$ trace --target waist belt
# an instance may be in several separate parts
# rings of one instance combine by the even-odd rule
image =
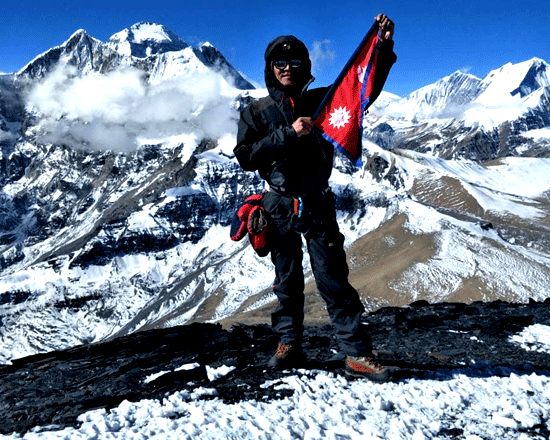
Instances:
[[[316,211],[316,207],[318,208],[323,206],[326,199],[326,195],[331,192],[331,188],[327,186],[324,189],[314,190],[306,192],[302,192],[298,195],[293,195],[287,192],[283,192],[280,187],[276,187],[270,186],[270,191],[272,191],[278,195],[292,200],[291,208],[294,219],[298,220],[302,218],[302,215],[307,213],[311,214],[311,212]]]
[[[307,198],[314,195],[324,195],[330,192],[331,190],[330,186],[326,186],[325,188],[312,190],[306,192],[294,193],[288,192],[284,187],[280,187],[272,185],[269,185],[269,190],[274,192],[285,197],[297,199],[298,198]]]

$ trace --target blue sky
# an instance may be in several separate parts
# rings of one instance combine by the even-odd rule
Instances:
[[[547,1],[521,1],[503,0],[496,2],[461,0],[435,2],[421,1],[362,2],[346,0],[323,2],[316,0],[265,2],[238,0],[224,1],[216,0],[188,2],[184,1],[96,0],[82,4],[66,0],[42,1],[8,1],[0,7],[0,72],[15,72],[42,52],[67,40],[73,32],[81,28],[97,39],[105,41],[113,34],[140,21],[149,21],[162,24],[193,46],[208,40],[221,51],[235,67],[263,85],[263,53],[268,41],[281,34],[293,34],[304,41],[311,51],[319,55],[318,68],[315,73],[317,86],[328,85],[334,80],[373,22],[373,17],[379,12],[384,12],[396,22],[395,48],[398,58],[384,89],[402,97],[459,69],[481,77],[508,62],[517,63],[537,56],[550,63],[550,15]]]

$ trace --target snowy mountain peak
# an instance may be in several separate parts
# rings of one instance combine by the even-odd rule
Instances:
[[[84,29],[79,29],[71,35],[71,37],[61,45],[52,48],[36,57],[18,72],[17,76],[29,79],[38,78],[42,78],[48,73],[61,61],[66,64],[74,66],[82,72],[87,72],[93,70],[97,64],[98,56],[102,42],[92,37]]]
[[[145,72],[148,78],[157,81],[191,75],[197,72],[210,70],[220,74],[238,89],[254,89],[253,85],[242,76],[225,58],[217,48],[207,42],[196,48],[189,45],[163,25],[149,22],[140,22],[113,35],[104,43],[90,36],[82,29],[78,30],[64,43],[38,56],[16,75],[20,79],[31,80],[43,78],[54,69],[67,66],[79,75],[86,75],[92,72],[107,73],[115,71],[122,66],[135,68]]]
[[[458,71],[454,72],[454,73],[420,89],[412,93],[406,98],[397,101],[393,101],[388,108],[389,112],[396,115],[400,115],[406,119],[411,120],[421,118],[428,118],[451,113],[457,108],[465,104],[470,102],[478,96],[480,92],[480,86],[481,80],[473,75]]]
[[[206,42],[197,47],[195,51],[196,55],[206,64],[211,66],[217,64],[221,62],[226,62],[225,58],[217,48],[209,42]]]
[[[375,104],[374,109],[379,113],[396,120],[405,120],[414,123],[423,119],[440,120],[461,120],[471,127],[482,126],[490,130],[507,121],[514,120],[538,108],[542,109],[546,108],[545,88],[550,87],[550,64],[539,58],[534,58],[517,64],[508,63],[501,67],[492,71],[482,79],[459,70],[435,82],[419,89],[402,99],[389,99]],[[546,125],[547,117],[544,112],[536,118],[539,122],[535,128]]]
[[[133,34],[135,43],[145,43],[149,41],[168,42],[180,41],[182,40],[164,26],[159,24],[148,22],[140,22],[130,26],[129,31]]]
[[[461,71],[457,71],[439,80],[435,83],[420,89],[410,95],[422,96],[429,101],[434,99],[443,100],[446,105],[451,104],[462,104],[478,93],[481,80],[477,77],[471,74],[465,73]]]
[[[184,41],[164,26],[159,24],[147,22],[140,22],[115,34],[107,41],[106,45],[121,55],[126,56],[131,56],[139,58],[144,58],[154,54],[181,50],[189,46]]]
[[[76,39],[80,39],[84,37],[89,37],[89,34],[84,29],[80,29],[76,31],[75,31],[67,41],[67,42],[64,43],[64,45],[68,44],[68,42],[73,40]]]
[[[216,47],[209,42],[205,42],[198,47],[194,51],[199,60],[207,66],[223,73],[227,77],[231,77],[236,88],[243,90],[256,88],[236,70]]]
[[[525,76],[519,87],[512,92],[512,94],[519,93],[521,97],[523,97],[542,87],[548,87],[550,84],[550,65],[544,61],[538,58],[534,58],[527,62],[526,62],[529,67]]]
[[[544,61],[538,58],[534,58],[517,64],[508,63],[501,67],[490,72],[482,81],[483,93],[476,101],[484,105],[490,105],[494,106],[513,101],[523,98],[542,87],[546,87],[550,85],[550,66]]]
[[[480,80],[476,76],[465,72],[461,70],[458,70],[453,73],[452,74],[445,77],[438,81],[465,81],[463,80],[474,78]]]

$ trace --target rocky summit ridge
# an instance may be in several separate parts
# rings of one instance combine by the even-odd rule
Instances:
[[[226,331],[218,324],[197,324],[145,331],[99,343],[32,356],[14,361],[12,365],[0,366],[0,434],[56,431],[69,427],[78,427],[83,421],[78,417],[90,410],[117,408],[123,401],[136,402],[145,399],[168,399],[172,393],[189,391],[189,395],[199,387],[211,390],[198,399],[217,398],[228,404],[250,401],[266,402],[287,397],[292,391],[271,385],[275,379],[301,373],[294,369],[280,371],[267,368],[267,362],[277,343],[276,335],[265,325],[237,325]],[[499,302],[465,304],[455,303],[429,305],[425,302],[416,302],[405,308],[383,308],[365,317],[365,323],[373,337],[378,360],[391,370],[391,380],[398,383],[411,378],[441,380],[458,373],[471,377],[505,377],[511,375],[550,375],[550,354],[522,347],[511,339],[526,327],[535,324],[550,325],[549,304],[548,299],[543,303],[533,302],[521,305]],[[330,325],[306,327],[304,349],[307,360],[298,367],[314,371],[326,371],[350,380],[365,380],[349,378],[343,371],[343,358],[337,347]],[[520,431],[527,438],[543,438],[549,435],[547,413],[538,422]],[[230,367],[229,374],[215,378],[208,375],[208,370],[224,367]],[[442,438],[458,438],[462,432],[456,429],[451,432],[441,432]],[[175,411],[173,418],[184,418],[192,415]]]

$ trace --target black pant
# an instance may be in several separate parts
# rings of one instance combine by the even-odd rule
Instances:
[[[303,234],[307,247],[318,290],[327,305],[327,310],[335,330],[339,343],[344,354],[353,356],[370,355],[372,348],[372,341],[361,323],[361,315],[364,309],[357,292],[348,282],[349,270],[343,245],[345,239],[339,231],[336,221],[333,198],[331,193],[329,200],[311,210],[305,223],[309,225]],[[282,218],[282,206],[290,203],[277,194],[273,195],[265,196],[266,202],[264,206],[268,212],[275,206],[274,218],[270,227],[269,239],[271,246],[271,258],[275,268],[276,275],[274,291],[279,300],[279,304],[272,316],[273,329],[280,335],[280,342],[300,345],[302,340],[304,315],[304,277],[302,263],[303,256],[302,245],[302,233],[296,231],[292,224],[292,213],[288,219]],[[316,212],[320,216],[316,220],[314,216]]]

